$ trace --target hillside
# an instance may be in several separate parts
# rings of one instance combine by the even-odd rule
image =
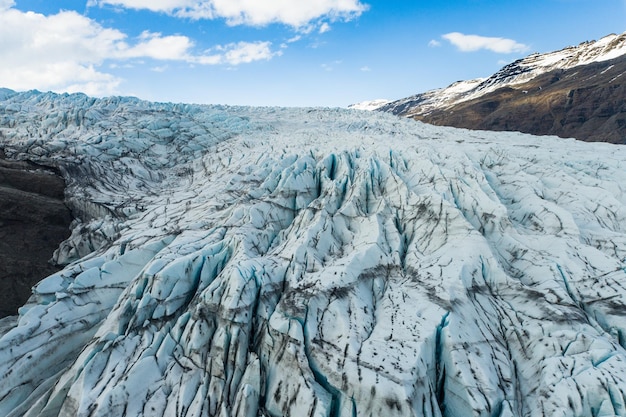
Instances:
[[[585,43],[547,54],[535,54],[506,66],[489,78],[458,82],[444,89],[435,90],[389,103],[377,109],[435,124],[475,129],[520,131],[537,135],[555,135],[563,137],[572,137],[586,141],[597,141],[626,144],[626,92],[623,75],[626,71],[626,34],[608,36],[598,41]]]
[[[567,70],[555,70],[537,77],[531,81],[512,87],[502,88],[476,99],[466,101],[446,109],[436,109],[426,115],[412,116],[416,119],[436,125],[446,125],[471,129],[518,131],[538,135],[555,135],[563,137],[574,137],[582,140],[609,142],[619,144],[626,144],[626,78],[622,77],[626,70],[626,58],[622,57],[611,61],[591,64]]]

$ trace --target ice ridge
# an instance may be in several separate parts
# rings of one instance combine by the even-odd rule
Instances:
[[[0,143],[8,156],[59,166],[69,184],[67,201],[80,219],[54,257],[66,268],[38,283],[14,326],[4,330],[0,339],[0,416],[316,416],[524,416],[626,416],[626,147],[509,133],[488,133],[430,126],[385,114],[336,109],[292,109],[158,104],[127,98],[94,99],[84,96],[31,92],[6,94],[0,102]]]

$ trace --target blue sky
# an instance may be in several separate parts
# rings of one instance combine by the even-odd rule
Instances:
[[[31,89],[61,92],[84,92],[94,96],[133,95],[147,100],[240,105],[339,106],[377,98],[396,99],[447,85],[455,81],[491,75],[505,64],[534,52],[547,52],[626,30],[626,0],[450,0],[444,1],[406,0],[57,0],[0,0],[0,85],[20,91]]]

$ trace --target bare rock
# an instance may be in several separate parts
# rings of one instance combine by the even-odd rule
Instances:
[[[0,151],[0,260],[0,293],[4,294],[0,305],[0,317],[15,315],[19,307],[24,304],[30,295],[32,285],[60,268],[49,262],[58,244],[70,236],[69,226],[72,219],[70,211],[64,204],[64,180],[53,170],[22,161],[10,161],[4,158],[4,154]]]

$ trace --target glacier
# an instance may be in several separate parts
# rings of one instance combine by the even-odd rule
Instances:
[[[38,283],[17,317],[0,321],[0,416],[217,416],[224,417],[501,416],[626,416],[626,147],[501,132],[489,133],[431,126],[385,114],[340,109],[260,108],[154,103],[119,97],[96,99],[88,96],[2,90],[0,96],[0,144],[8,157],[58,167],[67,181],[66,202],[75,215],[71,237],[61,244],[53,259],[66,267]]]

